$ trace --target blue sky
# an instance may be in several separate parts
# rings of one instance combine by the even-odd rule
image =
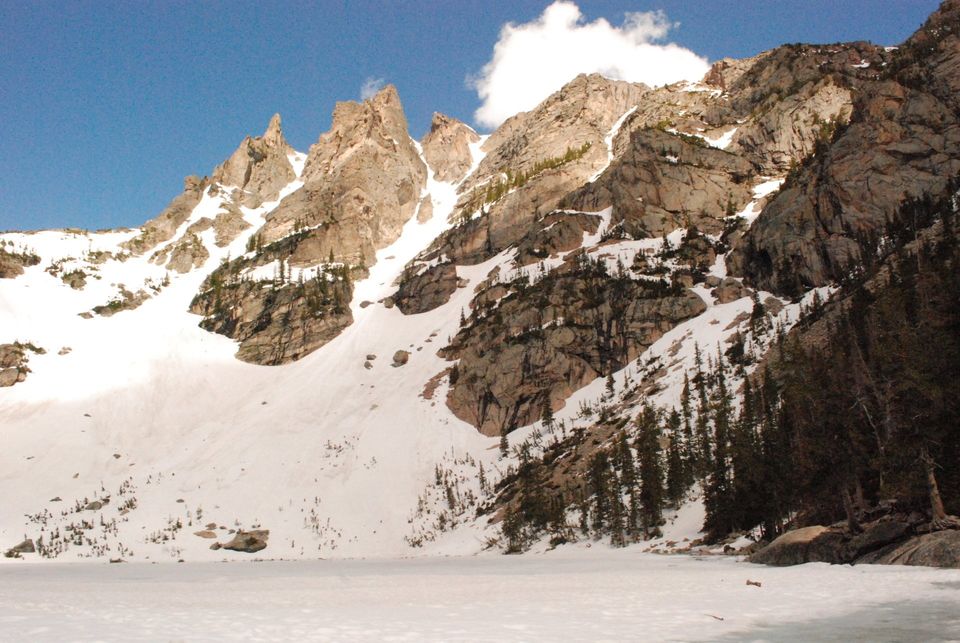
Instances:
[[[273,112],[281,112],[288,141],[303,152],[328,128],[334,101],[358,99],[365,80],[378,78],[397,85],[414,136],[418,138],[427,130],[432,112],[439,111],[472,123],[480,100],[465,78],[477,75],[491,58],[504,22],[525,23],[538,19],[549,2],[520,0],[501,2],[474,0],[275,2],[102,2],[0,2],[0,118],[4,124],[0,145],[0,229],[135,226],[157,214],[181,188],[184,175],[208,173],[232,152],[246,134],[261,134]],[[708,59],[748,56],[786,42],[833,42],[860,39],[896,45],[916,29],[938,4],[937,0],[649,0],[579,0],[585,23],[602,18],[619,27],[626,13],[662,10],[674,25],[665,39]]]

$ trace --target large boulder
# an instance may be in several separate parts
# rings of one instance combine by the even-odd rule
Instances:
[[[21,554],[28,553],[35,553],[36,551],[35,545],[33,540],[28,538],[5,552],[5,557],[10,558],[19,558]]]
[[[221,544],[220,548],[235,551],[249,553],[255,553],[266,548],[269,535],[269,530],[254,530],[246,531],[240,530],[235,535],[233,539],[225,544]]]
[[[950,530],[925,534],[908,541],[879,558],[876,562],[882,564],[914,565],[960,569],[960,531]]]
[[[830,528],[818,525],[806,527],[786,532],[761,550],[749,557],[749,562],[774,566],[789,566],[812,562],[843,563],[843,537],[841,533]]]

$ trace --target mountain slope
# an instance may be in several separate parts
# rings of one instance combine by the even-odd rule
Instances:
[[[847,296],[846,274],[880,236],[887,212],[898,212],[902,193],[942,192],[960,157],[954,143],[957,2],[950,1],[897,53],[867,44],[785,46],[748,60],[719,62],[702,82],[654,88],[584,75],[488,137],[440,114],[421,144],[410,138],[397,91],[389,86],[364,103],[338,103],[331,127],[305,155],[289,148],[276,115],[262,137],[247,138],[209,177],[187,177],[184,192],[160,215],[137,230],[0,234],[0,480],[0,543],[10,547],[28,538],[41,557],[173,560],[475,553],[492,545],[513,552],[587,539],[687,548],[700,534],[719,541],[736,529],[776,534],[797,508],[784,501],[773,519],[729,499],[757,498],[771,480],[750,478],[749,447],[777,438],[773,429],[750,436],[739,428],[759,386],[772,413],[785,394],[767,374],[789,333],[803,337],[826,298]]]

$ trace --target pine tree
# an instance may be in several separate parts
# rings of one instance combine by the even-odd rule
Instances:
[[[708,541],[715,542],[729,533],[733,527],[733,508],[728,455],[728,443],[732,410],[731,400],[726,385],[722,361],[717,364],[716,380],[717,385],[712,406],[714,436],[712,470],[706,484],[704,501],[706,513],[704,528]]]
[[[639,458],[641,514],[640,519],[645,539],[660,535],[659,526],[663,524],[662,513],[664,491],[662,469],[661,465],[660,430],[656,413],[652,407],[645,405],[637,418],[638,433],[637,448]]]
[[[594,506],[591,524],[595,539],[602,535],[604,527],[609,522],[608,509],[608,482],[609,466],[607,453],[601,450],[594,455],[590,466],[590,477],[591,489],[594,500]]]
[[[541,421],[544,427],[553,428],[554,423],[555,421],[548,393],[543,400],[541,408]]]
[[[698,476],[705,479],[711,469],[712,462],[711,441],[709,421],[710,411],[707,382],[707,375],[703,369],[702,355],[698,345],[695,345],[695,361],[696,371],[695,382],[697,393],[696,437],[697,441],[699,466]]]
[[[625,518],[625,533],[630,540],[636,539],[640,513],[640,492],[633,453],[630,447],[626,433],[621,431],[618,439],[617,458],[621,474],[620,481],[622,493],[629,494],[628,505]]]
[[[688,478],[687,482],[687,486],[693,483],[697,475],[699,464],[698,451],[693,432],[690,382],[686,373],[684,373],[684,382],[680,399],[684,448],[684,456],[685,466]]]
[[[682,436],[680,432],[681,420],[678,412],[674,409],[668,418],[667,427],[669,432],[668,437],[667,468],[666,497],[669,503],[675,507],[679,505],[687,488],[687,477],[683,454]]]

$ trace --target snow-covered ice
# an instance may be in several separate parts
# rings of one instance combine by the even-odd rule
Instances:
[[[299,561],[295,562],[84,565],[7,566],[0,568],[0,639],[29,641],[90,640],[112,641],[181,640],[558,641],[635,640],[655,641],[830,640],[910,641],[960,638],[960,571],[905,567],[805,565],[791,568],[762,567],[723,557],[664,556],[595,546],[592,550],[556,551],[542,555],[390,560]]]

